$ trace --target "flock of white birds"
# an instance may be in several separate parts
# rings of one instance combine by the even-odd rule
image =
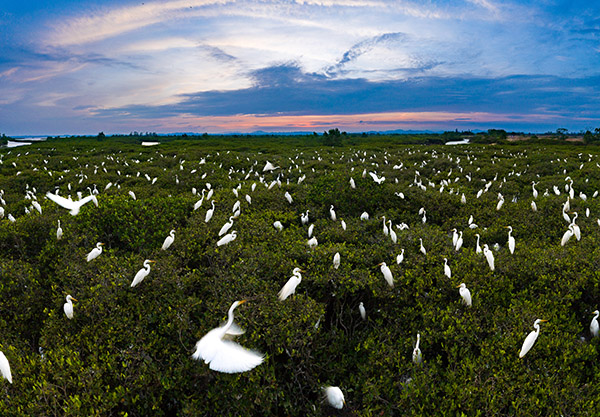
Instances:
[[[472,181],[471,172],[463,172],[463,167],[472,166],[477,157],[467,151],[462,155],[444,155],[436,151],[414,150],[423,153],[422,165],[410,167],[415,178],[409,186],[418,191],[432,189],[460,196],[462,205],[470,198],[477,199],[494,188],[498,198],[494,208],[501,211],[506,200],[501,189],[510,179],[519,177],[522,173],[516,169],[501,178],[497,175],[483,180],[476,194],[468,196],[461,189],[461,183]],[[231,303],[226,324],[210,331],[196,343],[192,358],[206,362],[211,370],[229,373],[246,372],[260,365],[265,359],[264,354],[243,347],[230,339],[245,333],[234,321],[234,310],[246,300]],[[224,167],[220,168],[228,171],[229,178],[241,178],[239,185],[231,190],[237,199],[226,222],[219,230],[216,246],[228,245],[238,237],[237,231],[233,230],[237,218],[242,215],[243,205],[252,205],[252,193],[259,184],[269,189],[280,188],[291,180],[287,173],[298,172],[296,183],[301,184],[306,177],[302,170],[304,156],[289,159],[287,166],[277,166],[267,160],[262,167],[256,159],[251,169],[244,171]],[[42,214],[42,206],[51,204],[44,201],[43,196],[75,216],[85,209],[93,210],[87,203],[102,204],[102,192],[114,187],[120,188],[119,183],[95,184],[80,192],[76,183],[60,181],[71,170],[49,170],[46,166],[19,166],[19,153],[12,164],[19,171],[14,175],[22,175],[26,170],[43,171],[56,180],[57,185],[51,189],[37,191],[35,184],[26,184],[25,196],[31,203],[25,210],[24,215]],[[346,155],[343,161],[348,164],[348,188],[357,189],[356,180],[359,176],[372,179],[377,186],[399,179],[384,176],[378,169],[385,166],[389,176],[389,165],[394,164],[392,172],[400,174],[409,168],[401,162],[392,160],[392,155],[355,150],[351,155]],[[536,188],[537,182],[532,182],[530,194],[518,197],[531,200],[531,210],[537,211],[536,201],[551,194],[564,196],[563,211],[556,216],[562,216],[567,224],[560,245],[566,246],[571,238],[581,239],[581,231],[576,222],[578,215],[570,206],[575,202],[585,202],[588,198],[584,193],[575,191],[574,181],[564,170],[565,181],[546,190],[542,197]],[[415,226],[403,222],[395,225],[392,219],[364,211],[360,217],[361,221],[382,222],[382,233],[396,245],[400,233]],[[444,156],[454,162],[457,170],[449,169],[445,178],[436,183],[418,173],[430,160]],[[189,191],[199,198],[189,211],[208,207],[204,217],[206,223],[211,222],[218,203],[213,198],[216,189],[208,182],[200,192],[195,188]],[[295,293],[302,282],[302,269],[297,267],[278,293],[279,300],[283,302]],[[310,210],[296,206],[302,226],[307,226],[307,246],[312,249],[319,244],[311,219]],[[499,248],[498,242],[480,245],[480,236],[478,232],[474,252],[483,255],[491,271],[495,270],[495,253]],[[338,386],[323,387],[327,402],[340,410],[345,403],[344,395]],[[93,182],[93,175],[102,170],[107,172],[104,162],[100,165],[77,167],[79,184]],[[548,320],[536,319],[533,325],[535,329],[525,338],[519,356],[523,357],[533,348],[540,331],[540,324]],[[207,174],[200,171],[206,159],[192,163],[181,159],[178,164],[180,171],[187,170],[198,176],[199,181],[205,181]],[[138,287],[150,273],[152,260],[147,258],[131,282],[131,287]],[[14,223],[20,220],[5,210],[5,199],[17,199],[22,197],[5,195],[3,189],[0,193],[0,218]],[[448,243],[456,253],[463,250],[463,232],[453,227]],[[459,289],[457,294],[468,309],[475,300],[465,282],[453,286]],[[378,264],[384,281],[391,287],[395,285],[394,273],[384,260]],[[4,353],[0,352],[0,370],[4,378],[12,383],[11,369]],[[98,262],[102,257],[104,243],[99,242],[87,255],[87,262]],[[511,225],[502,225],[508,229],[505,245],[515,255],[517,244]],[[417,334],[412,359],[415,364],[422,365],[423,357],[420,347],[421,335]],[[135,166],[136,160],[127,160],[117,155],[106,155],[106,159],[126,167]],[[78,301],[69,294],[64,305],[64,313],[69,320],[74,317],[73,301]],[[330,221],[339,222],[342,229],[346,230],[346,223],[339,217],[333,204],[328,211]],[[598,318],[600,314],[596,309],[590,325],[590,332],[595,338],[599,333]],[[448,279],[452,279],[451,260],[444,258],[444,263],[439,269]],[[367,161],[372,168],[356,172],[351,164],[353,160]],[[171,230],[160,249],[168,250],[175,240],[176,230]],[[478,213],[472,213],[465,227],[480,230],[486,229],[473,222]],[[287,190],[280,195],[291,206],[295,204],[294,196]],[[396,266],[405,262],[405,248],[398,248]],[[343,260],[338,251],[332,259],[332,267],[338,269]],[[427,222],[427,209],[423,207],[417,212],[422,225]],[[428,256],[422,237],[418,239],[420,256]],[[59,219],[55,238],[62,239],[65,233]],[[367,320],[367,312],[362,301],[358,309],[362,319]],[[593,156],[580,154],[581,162],[592,164]],[[150,185],[158,180],[138,171],[137,176],[145,176]],[[279,231],[285,229],[282,221],[275,221],[272,226]],[[404,192],[397,192],[389,198],[406,199]],[[248,186],[249,193],[241,196],[242,183]],[[126,192],[133,200],[138,199],[131,189]],[[2,164],[9,153],[0,154],[0,164]],[[591,215],[588,207],[585,211],[586,218]],[[158,150],[155,157],[164,157]],[[599,196],[596,190],[591,198]],[[313,158],[322,159],[317,153]],[[175,175],[175,180],[178,184],[180,179]]]

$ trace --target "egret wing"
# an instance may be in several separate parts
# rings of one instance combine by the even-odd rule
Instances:
[[[61,206],[67,209],[72,210],[76,204],[71,200],[58,195],[47,192],[46,197]]]
[[[264,358],[263,354],[247,349],[231,341],[223,340],[209,364],[210,369],[226,373],[232,373],[249,371],[263,362]]]
[[[536,340],[538,335],[536,331],[531,331],[528,335],[523,343],[519,356],[521,358],[526,355],[528,351],[532,348]]]

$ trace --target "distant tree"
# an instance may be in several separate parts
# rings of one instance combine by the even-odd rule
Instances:
[[[488,132],[488,134],[492,137],[496,139],[503,140],[507,138],[507,133],[505,130],[501,129],[489,129]]]
[[[102,140],[106,138],[106,136],[102,130],[97,136],[98,139]]]
[[[591,132],[589,130],[585,130],[587,131],[583,134],[583,141],[586,143],[590,143],[599,142],[600,140],[600,135],[595,135]]]
[[[342,135],[337,127],[336,129],[331,129],[328,131],[324,132],[323,137],[323,144],[326,146],[341,146],[342,144],[342,139],[341,137]]]
[[[557,130],[556,128],[556,133],[558,136],[558,138],[563,140],[566,139],[566,135],[568,134],[568,129],[564,128],[558,128]]]

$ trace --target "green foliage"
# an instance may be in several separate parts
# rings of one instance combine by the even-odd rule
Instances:
[[[0,222],[0,349],[10,361],[14,384],[0,380],[4,392],[0,415],[90,416],[251,415],[257,416],[402,415],[596,415],[599,340],[589,337],[590,313],[600,307],[600,240],[598,233],[600,173],[597,149],[565,144],[533,148],[523,144],[499,145],[503,130],[480,135],[497,144],[451,147],[408,144],[455,139],[471,132],[449,132],[443,135],[347,135],[334,128],[325,136],[341,140],[323,147],[323,137],[215,137],[160,138],[160,146],[145,148],[137,144],[144,136],[56,139],[23,149],[2,151],[0,170],[5,216]],[[242,345],[265,353],[265,362],[249,372],[230,375],[216,372],[191,357],[196,341],[225,320],[228,307],[238,298],[250,301],[236,310],[236,320],[247,332],[236,340]],[[42,196],[58,187],[64,196],[97,188],[99,207],[88,202],[76,217]],[[561,216],[569,175],[576,191],[569,215],[577,211],[583,238],[559,245],[568,225]],[[217,247],[218,233],[239,200],[241,213],[232,226],[238,237],[228,245]],[[534,348],[521,360],[517,354],[536,317],[546,319]],[[347,404],[340,412],[324,403],[321,386],[340,385]],[[305,272],[296,293],[281,303],[276,296],[297,266]],[[494,250],[496,269],[492,273],[482,255],[475,253],[476,234]],[[212,220],[205,222],[208,199],[194,212],[193,207],[209,182],[216,208]],[[156,260],[149,275],[135,289],[129,286],[145,259]],[[408,229],[395,228],[397,244],[382,233],[382,216],[396,224],[407,223]],[[472,309],[462,305],[456,286],[464,281],[474,297]],[[307,210],[319,244],[308,248],[308,225],[302,225],[299,216]],[[76,298],[74,319],[68,321],[62,308],[67,293]],[[421,335],[422,366],[411,363],[417,333]],[[463,232],[464,246],[458,253],[451,245],[452,228]],[[384,261],[391,269],[396,285],[388,286],[377,265]],[[105,243],[102,255],[88,263],[84,257],[99,242]],[[171,229],[176,229],[175,242],[166,252],[159,248]],[[517,242],[514,255],[506,247],[508,224]],[[37,213],[25,191],[34,189],[43,214]],[[531,210],[533,180],[539,192],[536,211]],[[261,172],[267,160],[280,168],[271,173]],[[444,257],[453,271],[451,280],[443,274]],[[335,252],[342,257],[338,270],[331,265]],[[55,239],[58,219],[64,232],[62,240]],[[363,321],[357,308],[362,301],[368,317]],[[398,266],[395,258],[404,248],[404,262]],[[331,205],[337,213],[337,222],[329,218]],[[284,225],[280,232],[272,226],[276,220]],[[370,173],[386,179],[375,184]],[[497,210],[499,192],[506,202]],[[291,205],[283,195],[286,191],[294,198]],[[6,219],[9,212],[17,219],[13,224]],[[467,226],[471,214],[477,229]],[[421,238],[428,255],[419,252]]]

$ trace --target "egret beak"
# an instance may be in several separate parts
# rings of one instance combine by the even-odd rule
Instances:
[[[373,267],[377,267],[382,265],[383,263],[384,262],[380,263]]]
[[[548,322],[548,320],[540,319],[540,322]]]
[[[103,243],[99,243],[99,245],[106,245]]]
[[[71,300],[74,301],[78,301],[78,300],[72,297],[71,296]]]
[[[151,260],[147,260],[150,262],[154,263],[157,261]]]
[[[457,288],[461,287],[462,284],[460,284],[456,286],[454,287]]]
[[[238,304],[239,305],[244,303],[248,301],[245,299],[241,300],[240,300]]]

